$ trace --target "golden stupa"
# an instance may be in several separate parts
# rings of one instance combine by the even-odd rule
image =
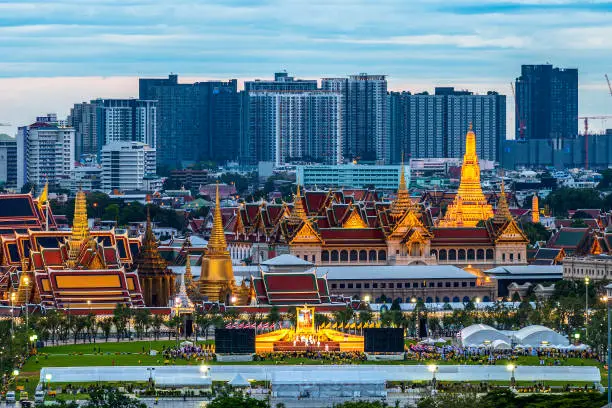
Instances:
[[[403,216],[409,209],[414,209],[415,206],[413,202],[410,197],[406,182],[405,175],[405,170],[404,164],[403,155],[402,153],[402,158],[400,172],[400,177],[396,200],[392,203],[390,215],[396,220]]]
[[[299,177],[296,182],[297,186],[296,193],[294,197],[293,207],[289,216],[288,222],[293,225],[298,225],[307,220],[307,215],[303,205],[300,189],[300,184]]]
[[[207,246],[207,250],[202,259],[200,282],[200,293],[210,301],[215,302],[229,303],[231,299],[233,286],[235,286],[231,257],[227,248],[220,207],[219,189],[217,184],[215,206],[213,218],[213,225],[209,241]]]
[[[444,227],[473,227],[477,225],[479,221],[484,221],[494,216],[492,206],[488,204],[481,187],[480,180],[480,171],[476,149],[476,138],[471,123],[466,136],[466,148],[461,171],[461,178],[459,188],[453,203],[448,206],[445,216],[439,221],[439,226]]]

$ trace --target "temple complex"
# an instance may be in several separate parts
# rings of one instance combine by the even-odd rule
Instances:
[[[490,204],[488,204],[481,187],[480,178],[480,168],[476,151],[476,139],[471,123],[466,136],[466,147],[461,172],[461,178],[460,185],[453,203],[449,205],[445,214],[439,223],[439,227],[474,227],[481,221],[486,221],[493,216],[493,210]]]
[[[140,251],[140,239],[128,238],[127,234],[118,234],[113,231],[90,231],[87,222],[85,193],[79,191],[75,200],[74,221],[72,231],[58,231],[47,201],[33,198],[30,194],[0,195],[0,224],[3,230],[0,236],[1,260],[0,295],[3,302],[9,305],[12,293],[17,292],[15,304],[30,303],[39,303],[48,308],[66,308],[90,310],[98,313],[111,312],[119,304],[134,306],[145,306],[137,274],[132,271],[134,258]]]

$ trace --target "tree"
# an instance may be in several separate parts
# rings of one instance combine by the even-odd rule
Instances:
[[[273,305],[270,310],[266,319],[269,323],[275,324],[282,320],[281,317],[278,307],[275,305]]]
[[[117,221],[119,218],[120,208],[118,204],[111,204],[106,207],[102,216],[103,221],[104,220],[108,220]]]
[[[105,340],[107,343],[112,327],[112,319],[110,318],[104,318],[98,322],[98,327],[102,332],[104,334]]]
[[[76,344],[79,334],[85,329],[87,324],[85,316],[73,316],[72,319],[72,329],[74,341],[74,344]]]
[[[527,236],[529,240],[532,245],[539,241],[546,241],[550,238],[551,232],[547,230],[545,226],[540,223],[524,222],[521,225],[524,232]]]
[[[160,336],[161,332],[161,326],[163,325],[164,321],[163,317],[160,315],[156,315],[152,318],[151,323],[151,325],[153,333],[154,338],[158,340]]]
[[[129,318],[131,313],[128,307],[122,304],[117,304],[117,305],[113,312],[113,322],[116,329],[117,341],[127,335],[127,327]]]
[[[143,336],[148,330],[151,325],[151,311],[147,308],[141,308],[136,311],[134,318],[134,324],[137,335],[141,340]]]
[[[421,399],[417,404],[417,408],[456,408],[477,407],[481,407],[481,399],[476,392],[459,393],[445,392],[431,396],[427,396]]]
[[[557,216],[566,215],[569,210],[581,208],[604,208],[604,200],[601,199],[600,192],[594,189],[584,189],[562,188],[554,191],[549,194],[544,201],[544,204],[549,206],[552,212]]]
[[[263,400],[260,400],[248,397],[242,394],[238,393],[230,395],[225,393],[217,397],[206,406],[209,408],[270,408],[267,402]]]
[[[103,388],[101,389],[96,389],[90,393],[90,400],[82,407],[89,408],[147,408],[146,404],[140,402],[136,400],[118,392],[117,390],[109,388]]]

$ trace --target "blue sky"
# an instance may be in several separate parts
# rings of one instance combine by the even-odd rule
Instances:
[[[557,66],[580,68],[580,114],[612,114],[612,98],[607,90],[604,74],[612,75],[612,2],[548,0],[487,1],[445,0],[277,0],[263,1],[241,0],[200,1],[186,0],[37,0],[0,1],[0,122],[11,122],[14,126],[0,129],[11,134],[14,128],[47,111],[65,115],[73,103],[97,97],[118,97],[137,96],[137,76],[166,76],[170,71],[191,79],[214,79],[268,77],[275,71],[284,69],[298,77],[342,76],[360,72],[388,74],[390,89],[419,91],[430,90],[437,85],[450,85],[482,92],[492,89],[509,95],[508,116],[512,121],[513,109],[509,83],[520,73],[520,64],[549,62]],[[595,121],[591,126],[601,127],[607,124]]]

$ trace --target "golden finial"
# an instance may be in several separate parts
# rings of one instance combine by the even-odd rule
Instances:
[[[539,223],[540,221],[539,206],[539,200],[537,192],[535,192],[532,199],[532,222],[535,223]]]
[[[185,272],[184,277],[185,279],[188,283],[189,284],[193,281],[193,277],[191,268],[191,264],[189,255],[189,251],[187,251],[186,256]]]
[[[216,192],[215,207],[213,217],[213,225],[210,237],[208,244],[208,248],[209,252],[214,252],[218,253],[227,251],[227,245],[225,237],[223,222],[220,209],[220,203],[219,186],[218,181],[216,187]]]
[[[469,131],[473,131],[473,126],[472,122],[469,122]]]

